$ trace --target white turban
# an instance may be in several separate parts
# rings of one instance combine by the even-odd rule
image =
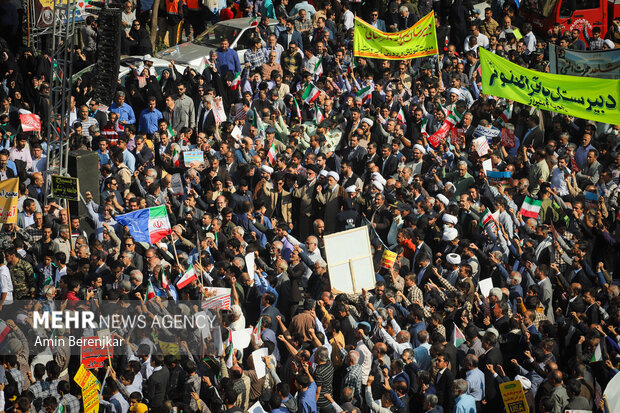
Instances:
[[[461,256],[455,253],[449,253],[447,256],[447,261],[449,264],[456,265],[460,265],[461,263]]]
[[[346,193],[355,193],[357,191],[357,187],[354,185],[352,185],[350,186],[345,189]]]
[[[444,206],[448,206],[449,205],[449,201],[447,197],[445,195],[441,194],[437,194],[436,197],[436,199],[440,201]]]
[[[459,98],[461,95],[461,94],[460,90],[459,90],[455,88],[450,88],[449,90],[449,94],[456,94]]]
[[[456,225],[458,221],[457,217],[453,215],[449,214],[444,214],[442,218],[442,221],[449,224]]]
[[[337,183],[339,180],[339,176],[335,171],[331,171],[327,174],[328,177],[332,177]]]
[[[383,184],[382,183],[375,180],[375,181],[372,182],[372,185],[376,187],[380,192],[383,192],[384,188]]]
[[[458,235],[458,231],[457,229],[452,227],[447,227],[449,228],[445,228],[443,233],[442,240],[445,241],[453,241]]]
[[[273,168],[267,165],[262,165],[261,168],[262,171],[269,174],[272,174],[274,170],[273,169]]]
[[[423,146],[419,144],[415,144],[412,149],[418,149],[422,154],[426,154],[427,152]]]

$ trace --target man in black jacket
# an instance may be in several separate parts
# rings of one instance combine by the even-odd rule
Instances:
[[[149,401],[149,405],[152,412],[157,413],[164,411],[164,402],[166,399],[166,390],[168,386],[170,375],[168,368],[164,366],[164,356],[161,354],[153,354],[151,357],[151,365],[154,369],[151,375],[147,380],[147,388],[143,390],[145,395]]]

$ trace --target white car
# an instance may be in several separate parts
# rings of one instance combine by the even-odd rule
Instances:
[[[217,50],[220,46],[222,40],[225,38],[229,39],[231,49],[236,50],[238,54],[241,66],[244,66],[244,58],[245,52],[252,46],[250,43],[255,33],[255,24],[251,24],[251,17],[223,21],[217,23],[206,30],[192,41],[174,46],[160,52],[155,55],[158,58],[185,65],[188,65],[196,69],[200,68],[204,57],[208,57],[211,51]],[[274,19],[269,25],[270,31],[274,31],[276,22]]]
[[[143,65],[144,56],[127,56],[121,58],[119,72],[118,76],[124,86],[127,76],[131,75],[131,71],[130,66],[132,65],[137,68]],[[153,62],[153,68],[155,69],[158,79],[165,69],[169,69],[170,61],[152,57],[148,59]],[[86,73],[94,72],[95,66],[94,64],[83,69],[71,77],[74,84],[75,81]],[[175,63],[175,67],[179,73],[183,73],[187,65],[179,64]]]

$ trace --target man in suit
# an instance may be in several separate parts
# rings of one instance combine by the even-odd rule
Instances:
[[[391,226],[392,222],[392,217],[390,212],[385,205],[385,197],[382,193],[375,195],[374,204],[374,208],[371,216],[369,217],[370,221],[378,235],[385,244],[387,241],[387,236]]]
[[[551,282],[549,278],[549,268],[546,264],[542,264],[535,268],[534,276],[540,288],[540,294],[539,298],[545,309],[545,315],[549,321],[554,322],[554,311],[552,303],[553,290]]]
[[[417,255],[417,262],[418,266],[417,271],[417,282],[416,284],[423,292],[426,285],[430,280],[431,276],[434,272],[434,268],[431,264],[431,255],[423,254]]]
[[[31,180],[32,182],[28,187],[28,196],[37,200],[40,204],[44,204],[44,193],[43,189],[44,181],[43,176],[41,172],[36,172],[32,174]]]
[[[162,412],[164,409],[164,402],[166,398],[166,392],[170,376],[169,370],[164,364],[164,356],[161,354],[153,354],[150,361],[153,371],[149,378],[147,380],[147,387],[145,390],[145,396],[149,399],[151,411],[158,413]]]
[[[9,152],[5,149],[0,152],[0,181],[15,177],[17,176],[14,170],[8,167],[9,156]]]
[[[418,20],[418,16],[415,14],[410,12],[409,8],[406,6],[401,6],[399,9],[398,31],[406,30],[415,24]]]
[[[288,19],[286,25],[286,30],[279,35],[277,42],[282,45],[285,50],[289,50],[289,43],[296,43],[298,47],[302,50],[303,48],[303,43],[301,33],[295,30],[294,25],[294,19]]]
[[[455,378],[454,374],[448,367],[449,362],[447,357],[444,353],[440,353],[435,357],[434,366],[437,372],[435,380],[435,388],[439,404],[443,407],[443,412],[452,412],[454,405],[454,398],[452,390],[452,384]]]
[[[503,365],[503,358],[500,349],[496,347],[497,338],[494,332],[486,332],[482,338],[482,346],[486,352],[479,358],[479,364],[485,376],[485,397],[486,403],[483,411],[490,412],[501,411],[503,404],[501,394],[493,373],[486,366],[490,364],[495,368],[498,365]]]
[[[416,250],[411,264],[411,268],[415,270],[418,263],[418,257],[423,255],[432,256],[432,251],[430,247],[424,242],[424,233],[421,229],[417,228],[413,231],[411,240],[416,246]]]
[[[391,177],[397,173],[398,169],[399,162],[397,157],[392,153],[390,144],[382,144],[382,156],[381,175],[385,177]]]
[[[266,215],[283,221],[290,225],[292,224],[292,198],[290,193],[284,189],[284,172],[273,173],[271,184],[265,181],[261,182],[257,187],[261,187],[266,209]]]
[[[576,173],[577,182],[580,188],[585,188],[591,185],[597,185],[599,181],[600,174],[603,168],[601,164],[597,161],[598,153],[595,149],[590,149],[588,152],[586,162],[581,171]]]
[[[522,147],[530,147],[539,148],[543,145],[544,139],[544,134],[538,125],[539,125],[539,117],[536,115],[530,115],[527,119],[527,123],[528,129],[525,134],[522,140]]]
[[[198,110],[196,122],[197,132],[204,132],[206,133],[208,129],[212,129],[216,126],[215,117],[212,108],[213,102],[213,98],[207,95],[202,97],[202,103]]]
[[[23,203],[23,212],[19,212],[17,218],[17,224],[19,228],[25,228],[29,226],[34,224],[34,215],[37,209],[35,200],[30,198],[26,198]]]

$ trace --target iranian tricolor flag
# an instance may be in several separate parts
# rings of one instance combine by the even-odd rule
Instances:
[[[294,110],[297,117],[301,120],[302,118],[301,110],[300,109],[296,99],[294,97],[294,106],[293,110]]]
[[[232,337],[232,331],[233,330],[229,329],[229,335],[227,343],[226,352],[226,364],[227,368],[232,368],[234,360],[234,349]]]
[[[541,208],[542,200],[536,200],[527,196],[526,196],[520,210],[521,215],[526,217],[533,218],[537,218],[539,214]]]
[[[305,102],[309,104],[313,102],[317,99],[320,94],[320,89],[310,82],[306,87],[302,95],[302,98]]]
[[[422,120],[421,128],[421,132],[422,136],[426,138],[429,136],[427,130],[427,126],[428,120],[425,116]]]
[[[508,123],[510,119],[512,116],[512,105],[509,105],[500,115],[498,119],[497,119],[500,125],[503,126],[507,123]]]
[[[253,330],[252,333],[253,338],[254,336],[255,343],[256,341],[257,343],[261,336],[262,326],[262,317],[261,317],[258,322],[256,326]]]
[[[54,412],[55,413],[65,413],[66,411],[66,407],[63,398],[63,402],[60,404],[58,406]]]
[[[175,167],[179,167],[180,163],[179,159],[180,157],[180,152],[177,145],[175,145],[173,149],[172,158],[171,157],[172,165]]]
[[[590,361],[591,362],[597,362],[602,360],[602,352],[600,344],[600,342],[595,349],[595,350]]]
[[[361,89],[356,93],[356,97],[360,97],[361,98],[363,103],[365,103],[369,100],[370,100],[372,92],[374,89],[372,85],[367,85],[367,86]]]
[[[260,133],[264,128],[262,120],[259,115],[255,108],[252,109],[253,113],[253,118],[252,125],[256,127]]]
[[[272,142],[268,152],[267,155],[272,165],[275,163],[275,160],[277,153],[275,146],[275,142]]]
[[[494,218],[493,215],[488,208],[485,208],[485,209],[481,217],[479,225],[484,228],[488,223],[493,221]]]
[[[236,90],[240,84],[241,82],[241,71],[240,71],[236,73],[231,83],[230,89],[232,90]]]
[[[162,288],[167,290],[169,289],[169,285],[165,272],[164,268],[162,266],[161,280]]]
[[[315,105],[315,116],[314,121],[317,125],[325,119],[325,118],[318,105]]]
[[[458,348],[460,345],[466,341],[464,334],[462,332],[455,323],[453,323],[454,327],[453,335],[452,338],[452,342],[454,346]]]
[[[397,120],[402,124],[406,123],[405,122],[405,115],[403,110],[401,106],[397,115]]]
[[[323,73],[322,60],[322,56],[317,62],[313,70],[313,72],[315,79],[318,79]]]
[[[197,279],[196,273],[194,268],[192,264],[190,266],[184,274],[179,280],[176,285],[179,290],[183,288],[192,282]]]
[[[153,299],[155,296],[155,291],[152,284],[150,280],[148,282],[145,298],[145,302],[146,301]]]
[[[450,111],[446,118],[446,121],[453,125],[455,125],[460,122],[463,117],[464,114],[460,114],[455,110],[451,112]]]
[[[142,209],[115,217],[115,219],[120,225],[128,227],[130,233],[136,242],[145,242],[151,244],[157,243],[163,238],[171,234],[171,227],[168,217],[167,210],[165,205]]]
[[[200,63],[198,69],[198,73],[201,74],[202,74],[209,64],[210,63],[208,58],[204,56]]]

